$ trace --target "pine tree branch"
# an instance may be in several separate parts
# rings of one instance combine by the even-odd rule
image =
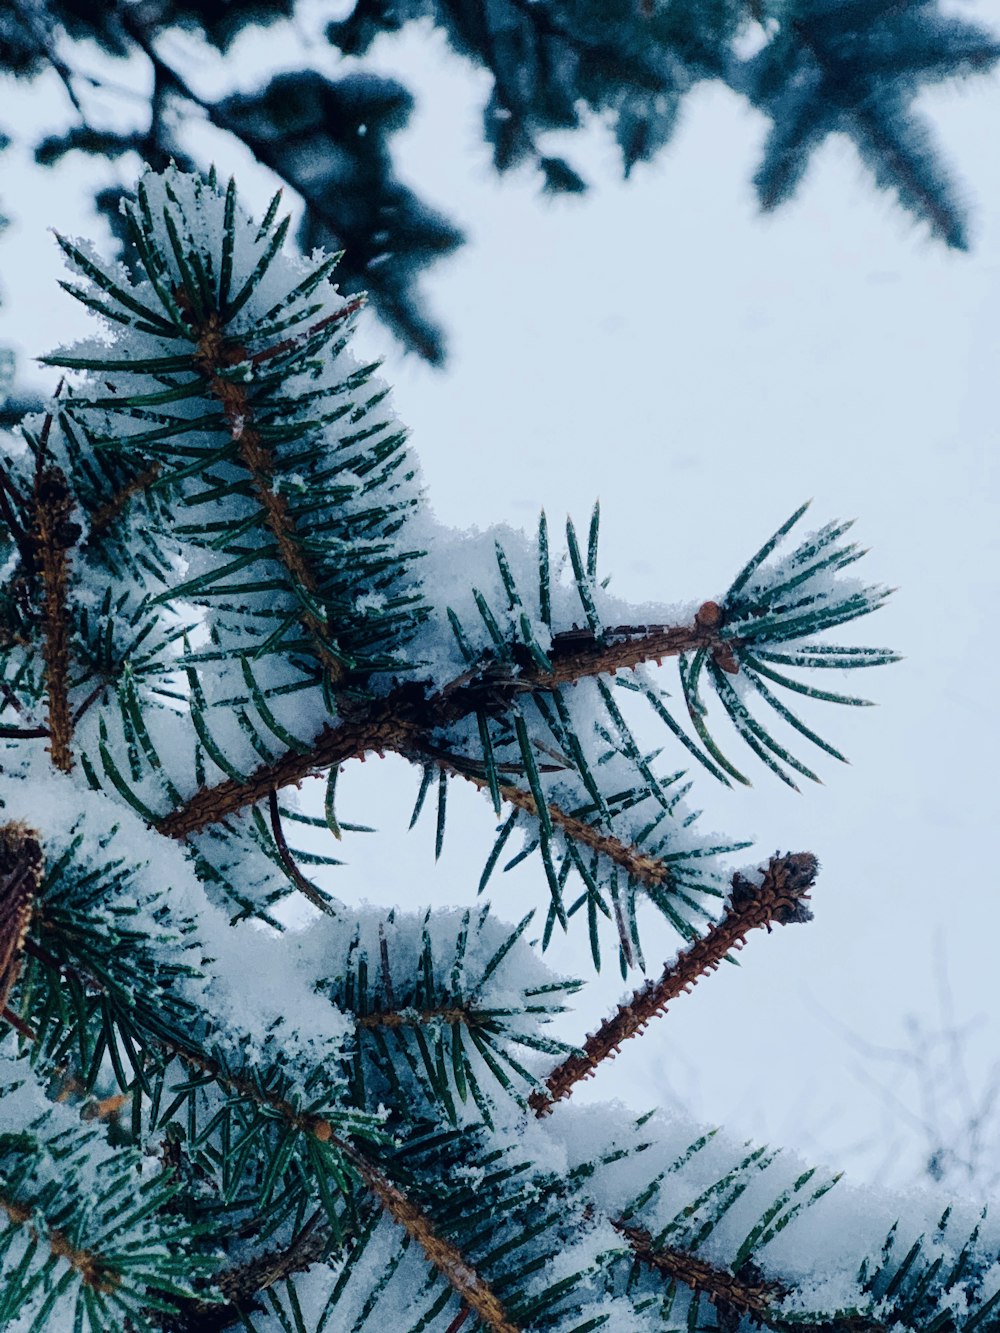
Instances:
[[[54,1229],[39,1230],[32,1222],[36,1212],[33,1207],[0,1193],[0,1208],[14,1226],[26,1226],[34,1242],[46,1244],[53,1256],[64,1259],[78,1272],[83,1283],[94,1290],[103,1293],[110,1293],[120,1284],[121,1277],[103,1261],[99,1255],[89,1250],[73,1246],[61,1231]]]
[[[158,822],[157,829],[170,838],[185,838],[267,798],[271,790],[280,790],[353,758],[360,758],[370,752],[401,751],[416,741],[419,732],[413,721],[405,717],[400,691],[370,705],[360,719],[335,728],[326,725],[306,752],[288,751],[272,763],[261,765],[243,781],[227,779],[212,787],[201,788],[191,799]]]
[[[359,1150],[336,1134],[327,1118],[300,1112],[280,1094],[266,1092],[250,1079],[228,1073],[216,1062],[199,1054],[174,1048],[181,1059],[213,1077],[222,1085],[280,1115],[288,1124],[336,1149],[349,1164],[386,1213],[420,1246],[428,1260],[492,1333],[521,1333],[509,1319],[501,1302],[489,1285],[465,1259],[455,1245],[438,1234],[429,1217]]]
[[[285,1249],[267,1251],[238,1266],[222,1270],[211,1283],[221,1294],[225,1303],[201,1301],[184,1302],[181,1311],[185,1329],[190,1333],[220,1333],[242,1319],[243,1315],[256,1306],[255,1297],[296,1273],[302,1272],[322,1259],[330,1244],[330,1233],[320,1226],[324,1211],[320,1208],[310,1216]]]
[[[580,1053],[570,1056],[552,1071],[546,1080],[547,1092],[535,1091],[528,1100],[537,1117],[548,1115],[556,1102],[569,1096],[577,1082],[592,1076],[603,1061],[615,1057],[623,1041],[641,1034],[652,1019],[664,1013],[669,1003],[717,968],[731,949],[743,947],[748,930],[764,926],[770,934],[772,923],[788,924],[812,918],[806,903],[818,869],[816,858],[809,852],[772,857],[758,887],[737,874],[733,878],[731,896],[721,919],[666,967],[659,980],[649,982],[587,1038]]]
[[[611,835],[603,833],[596,827],[571,815],[553,802],[546,805],[551,822],[569,839],[605,857],[622,868],[637,881],[648,886],[662,886],[670,880],[670,870],[666,863]],[[498,791],[503,800],[535,818],[539,816],[538,804],[531,793],[510,783],[498,783]],[[464,769],[459,762],[439,756],[430,756],[443,769],[467,780],[481,790],[487,790],[489,785],[486,779]]]
[[[240,348],[240,360],[245,360],[255,367],[293,350],[326,328],[340,323],[359,311],[366,304],[363,294],[348,300],[343,307],[311,325],[301,333],[291,335],[272,345],[252,353]],[[87,535],[103,533],[124,510],[128,503],[135,495],[144,493],[160,478],[162,468],[159,462],[153,462],[130,481],[90,517]],[[41,358],[44,364],[58,366],[64,362],[59,356]],[[4,502],[4,497],[0,491],[0,513]],[[228,355],[224,358],[228,365],[230,359]]]
[[[438,1235],[427,1215],[353,1145],[336,1135],[328,1118],[302,1112],[282,1095],[264,1089],[251,1078],[227,1072],[216,1060],[192,1049],[162,1044],[184,1063],[215,1079],[222,1087],[268,1109],[293,1127],[338,1150],[388,1216],[406,1231],[464,1303],[454,1323],[458,1329],[472,1313],[493,1333],[519,1333],[494,1291],[451,1242]],[[808,919],[807,897],[816,873],[816,860],[807,852],[772,858],[759,887],[736,873],[728,912],[708,935],[684,952],[656,986],[648,986],[596,1036],[605,1045],[633,1036],[670,1000],[720,963],[728,949],[739,946],[750,928]],[[781,1285],[746,1274],[740,1277],[679,1249],[655,1249],[648,1232],[619,1220],[611,1221],[642,1263],[702,1294],[718,1308],[778,1329],[772,1305],[789,1294]],[[225,1302],[184,1302],[181,1314],[198,1333],[219,1333],[238,1319],[255,1294],[320,1260],[329,1241],[317,1212],[286,1249],[266,1253],[218,1275],[214,1285]],[[396,1012],[357,1017],[358,1028],[403,1026],[434,1017],[469,1025],[471,1015],[456,1006],[415,1014]],[[66,1258],[92,1286],[117,1281],[91,1252],[73,1249],[55,1232],[48,1237],[54,1253]],[[40,866],[40,846],[23,824],[0,827],[0,871],[5,843],[21,865]],[[808,1333],[883,1333],[883,1324],[851,1316],[845,1321],[803,1326]],[[562,1073],[569,1061],[549,1076],[549,1102],[542,1109],[534,1096],[531,1104],[540,1115],[570,1089]],[[31,1212],[0,1197],[0,1203],[14,1222],[27,1222]],[[27,941],[49,966],[57,963]],[[111,1098],[111,1110],[119,1108],[121,1098]],[[589,1062],[579,1077],[593,1071]]]
[[[748,1317],[756,1324],[764,1323],[774,1304],[789,1295],[787,1289],[779,1283],[754,1276],[748,1280],[738,1277],[727,1270],[680,1249],[655,1246],[650,1232],[617,1219],[610,1224],[627,1240],[637,1261],[670,1281],[680,1282],[694,1292],[704,1295],[720,1311]]]
[[[292,1127],[335,1149],[349,1164],[386,1213],[418,1243],[429,1261],[491,1333],[521,1333],[509,1319],[500,1300],[490,1286],[464,1258],[456,1246],[438,1233],[427,1215],[359,1150],[335,1133],[329,1120],[325,1117],[301,1111],[278,1093],[265,1090],[252,1079],[228,1072],[216,1061],[192,1049],[158,1040],[159,1045],[186,1064],[211,1077],[226,1089],[267,1109]],[[258,1273],[273,1271],[263,1259]],[[234,1284],[237,1279],[223,1279]],[[0,1207],[5,1205],[0,1195]]]
[[[325,726],[306,752],[289,751],[271,763],[260,766],[243,781],[228,779],[200,791],[156,824],[167,837],[184,838],[268,797],[271,788],[278,790],[369,752],[395,752],[411,758],[434,753],[433,733],[479,711],[492,715],[505,710],[511,700],[526,693],[544,692],[579,680],[706,647],[726,661],[737,641],[720,638],[721,611],[715,603],[704,603],[691,626],[623,626],[607,631],[603,642],[587,631],[571,631],[554,636],[549,656],[553,671],[545,671],[533,662],[510,666],[491,659],[431,694],[426,683],[409,682],[380,699],[352,705],[345,722],[336,727]]]
[[[80,535],[80,527],[70,519],[75,504],[65,475],[57,466],[46,464],[45,459],[53,418],[51,412],[46,415],[38,446],[32,503],[35,562],[43,581],[44,597],[42,617],[49,742],[48,748],[54,767],[68,773],[73,765],[71,746],[73,723],[69,700],[68,596],[69,568],[68,552]]]
[[[961,236],[961,220],[920,176],[898,142],[890,137],[864,100],[851,109],[851,115],[861,132],[889,165],[892,172],[924,210],[933,230],[952,244]]]
[[[136,495],[145,492],[160,477],[161,465],[155,461],[135,476],[119,491],[90,516],[88,536],[97,535],[105,531],[124,509],[131,498]],[[49,363],[58,365],[58,359],[54,358]]]
[[[285,497],[273,487],[274,461],[255,424],[251,402],[246,386],[222,375],[224,369],[247,359],[246,348],[226,337],[218,313],[213,312],[197,330],[195,365],[208,382],[209,389],[222,406],[232,439],[238,446],[240,459],[249,473],[253,487],[277,546],[281,561],[295,583],[314,599],[319,601],[319,586],[298,539],[295,522]],[[298,618],[312,640],[331,682],[335,684],[342,680],[345,670],[343,662],[329,649],[327,624],[311,611],[303,607]]]
[[[521,1333],[510,1319],[497,1295],[472,1266],[468,1264],[456,1246],[438,1234],[428,1219],[411,1200],[358,1152],[344,1144],[346,1156],[372,1194],[378,1199],[386,1213],[420,1246],[428,1260],[491,1333]]]
[[[757,1326],[797,1333],[889,1333],[889,1326],[879,1319],[860,1314],[851,1314],[813,1319],[797,1315],[787,1320],[776,1307],[792,1293],[782,1282],[765,1278],[752,1263],[744,1264],[737,1274],[681,1249],[655,1246],[650,1232],[617,1218],[610,1223],[629,1244],[637,1261],[669,1281],[681,1283],[696,1293],[704,1295],[723,1318],[730,1318],[733,1327],[744,1316]]]

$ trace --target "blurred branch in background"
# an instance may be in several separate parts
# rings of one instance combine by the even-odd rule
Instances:
[[[873,1135],[871,1143],[857,1144],[854,1152],[867,1156],[876,1143],[882,1160],[876,1170],[864,1173],[879,1178],[926,1178],[956,1194],[984,1196],[1000,1185],[1000,1059],[989,1064],[976,1049],[990,1023],[986,1013],[960,1018],[956,1013],[945,944],[939,942],[933,967],[937,1006],[933,1014],[909,1014],[904,1021],[904,1041],[897,1047],[874,1044],[841,1027],[841,1033],[858,1058],[854,1071],[859,1081],[870,1090],[885,1111],[883,1131]]]
[[[705,81],[723,83],[771,123],[753,182],[761,210],[773,210],[798,190],[816,149],[833,133],[849,137],[875,181],[949,247],[966,247],[966,211],[914,102],[925,85],[990,70],[1000,54],[996,33],[939,8],[938,0],[685,0],[668,4],[660,0],[490,0],[358,0],[349,12],[337,4],[249,0],[123,0],[95,6],[75,0],[8,0],[0,9],[0,77],[9,133],[18,122],[18,88],[54,74],[51,124],[29,146],[39,167],[54,168],[70,153],[90,154],[96,164],[121,163],[123,184],[145,163],[160,171],[172,160],[186,170],[208,170],[189,143],[188,126],[207,123],[218,136],[212,151],[224,177],[246,150],[302,202],[299,246],[346,252],[337,273],[344,293],[368,292],[373,310],[405,347],[436,366],[445,360],[445,336],[418,288],[427,267],[462,244],[462,231],[399,177],[390,141],[411,116],[415,100],[405,85],[364,68],[372,50],[414,23],[433,24],[455,52],[488,81],[481,131],[498,174],[518,167],[535,172],[545,193],[582,195],[588,184],[562,151],[567,133],[600,123],[615,141],[624,176],[658,157],[671,140],[686,96]],[[119,207],[123,187],[104,180],[94,187],[94,201],[129,254]],[[246,89],[245,40],[268,29],[267,67],[257,85]],[[203,77],[221,58],[224,88],[208,95]],[[616,238],[609,237],[605,265],[612,266]]]

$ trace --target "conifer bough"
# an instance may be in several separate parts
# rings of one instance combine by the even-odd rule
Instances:
[[[787,784],[813,777],[797,741],[842,758],[797,712],[800,700],[864,704],[819,685],[822,669],[879,666],[891,652],[832,644],[825,633],[876,609],[885,594],[842,573],[861,556],[842,523],[799,534],[800,509],[748,561],[725,592],[640,623],[598,577],[598,513],[555,554],[544,515],[536,536],[448,534],[428,515],[415,462],[374,372],[347,351],[354,301],[330,285],[336,258],[286,256],[277,199],[258,225],[240,209],[235,188],[172,170],[144,176],[124,214],[142,269],[132,276],[66,239],[73,293],[104,322],[100,338],[48,358],[68,376],[44,414],[5,439],[0,488],[5,554],[0,611],[0,1328],[18,1333],[251,1329],[252,1333],[368,1333],[389,1325],[407,1333],[636,1333],[709,1328],[934,1333],[999,1326],[998,1229],[984,1217],[842,1192],[822,1172],[653,1113],[623,1125],[620,1109],[573,1106],[572,1089],[761,927],[805,921],[818,864],[812,852],[777,854],[760,867],[731,867],[740,847],[699,834],[679,759],[726,783],[748,781],[732,756],[733,737]],[[433,788],[440,850],[450,784],[464,780],[491,801],[500,822],[482,877],[534,855],[545,887],[538,924],[501,925],[488,906],[423,912],[351,908],[334,897],[329,846],[358,832],[336,815],[337,774],[367,753],[398,752],[423,771],[415,818]],[[678,953],[577,1048],[547,1030],[580,983],[554,977],[539,955],[553,933],[585,923],[594,964],[645,971],[640,924],[657,911],[677,933]],[[664,733],[662,757],[633,734],[641,713]],[[676,700],[652,663],[676,660]]]

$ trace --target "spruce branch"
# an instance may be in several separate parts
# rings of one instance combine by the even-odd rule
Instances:
[[[603,833],[593,825],[568,813],[554,802],[548,802],[545,807],[552,823],[566,838],[599,854],[623,869],[638,882],[648,886],[662,886],[670,881],[670,869],[666,863],[611,835]],[[535,818],[539,817],[539,806],[531,793],[513,784],[500,782],[497,788],[501,799]],[[434,761],[446,771],[465,778],[480,790],[489,790],[488,780],[466,770],[459,762],[437,757]]]
[[[226,1090],[250,1101],[283,1120],[288,1126],[313,1137],[321,1143],[334,1143],[340,1146],[340,1141],[336,1139],[330,1120],[324,1116],[303,1111],[279,1093],[270,1091],[248,1076],[228,1071],[220,1062],[189,1046],[163,1042],[165,1049],[185,1064],[210,1077]]]
[[[579,1054],[571,1055],[547,1076],[545,1093],[538,1089],[528,1100],[537,1117],[549,1115],[556,1102],[569,1096],[577,1082],[592,1076],[603,1061],[615,1057],[623,1041],[642,1033],[651,1020],[664,1012],[671,1001],[692,988],[702,976],[716,970],[731,949],[742,947],[749,930],[763,926],[770,933],[773,923],[786,924],[811,920],[807,900],[819,866],[811,852],[772,857],[758,886],[737,873],[733,876],[731,896],[721,919],[666,967],[661,977],[635,992],[630,1002],[624,1005],[594,1033],[588,1036]]]
[[[418,1244],[428,1260],[492,1333],[521,1333],[508,1317],[500,1300],[488,1284],[451,1241],[440,1235],[427,1215],[374,1164],[360,1150],[336,1133],[327,1117],[303,1113],[284,1097],[260,1087],[253,1079],[229,1073],[216,1061],[202,1055],[178,1049],[176,1053],[184,1062],[213,1077],[223,1086],[279,1115],[289,1125],[335,1150],[350,1166],[390,1218]]]
[[[745,1263],[737,1273],[681,1249],[656,1245],[650,1231],[615,1218],[610,1224],[628,1243],[636,1261],[671,1282],[679,1282],[694,1292],[705,1296],[722,1319],[729,1318],[734,1328],[739,1319],[747,1317],[754,1326],[797,1333],[889,1333],[889,1325],[878,1318],[857,1313],[812,1317],[798,1313],[788,1318],[778,1307],[792,1293],[783,1283],[763,1276],[752,1263]]]
[[[244,385],[221,374],[224,370],[247,359],[247,349],[227,337],[218,313],[213,311],[194,331],[197,337],[194,365],[207,381],[211,392],[221,405],[233,440],[238,445],[239,457],[251,477],[253,488],[277,544],[278,553],[294,584],[305,591],[310,601],[318,600],[318,583],[304,553],[286,499],[273,485],[274,461],[256,425],[250,395]],[[332,684],[338,683],[344,675],[344,666],[328,646],[329,625],[304,605],[298,618],[310,637]],[[285,340],[294,346],[295,340]]]
[[[27,635],[0,690],[20,735],[47,697],[52,761],[67,767],[77,721],[79,813],[43,835],[51,869],[38,907],[43,837],[0,823],[0,1014],[35,1046],[0,1070],[15,1132],[0,1137],[36,1178],[5,1179],[6,1223],[61,1235],[94,1282],[64,1272],[77,1312],[57,1306],[66,1288],[42,1292],[42,1314],[96,1333],[123,1326],[216,1329],[250,1319],[262,1291],[281,1326],[307,1330],[300,1298],[328,1291],[323,1317],[370,1329],[390,1312],[408,1325],[514,1333],[524,1326],[654,1327],[660,1295],[625,1272],[645,1266],[679,1288],[692,1325],[710,1303],[720,1326],[882,1333],[875,1321],[829,1308],[857,1268],[840,1264],[831,1288],[755,1264],[775,1236],[830,1187],[804,1188],[814,1172],[760,1180],[776,1155],[757,1147],[717,1172],[701,1137],[676,1159],[671,1135],[626,1144],[609,1116],[581,1144],[588,1159],[571,1168],[574,1127],[524,1123],[525,1100],[537,1119],[761,927],[806,920],[817,863],[811,853],[777,855],[754,877],[735,874],[719,920],[694,940],[700,895],[720,893],[723,846],[689,833],[681,772],[665,774],[633,733],[609,676],[675,655],[694,730],[713,758],[700,679],[748,745],[804,772],[744,704],[756,697],[809,740],[836,755],[779,700],[771,685],[837,700],[783,676],[783,667],[866,666],[889,660],[885,650],[835,648],[811,638],[875,609],[882,592],[833,577],[861,554],[833,523],[771,559],[801,509],[757,551],[719,602],[703,601],[687,623],[604,626],[597,575],[598,511],[584,545],[567,523],[567,551],[576,585],[555,587],[544,518],[536,551],[496,552],[499,572],[444,608],[424,571],[443,571],[442,553],[399,538],[421,501],[420,484],[373,371],[345,354],[347,318],[358,308],[328,287],[335,256],[303,266],[278,255],[289,225],[275,201],[256,231],[229,190],[173,172],[143,182],[126,211],[145,279],[103,268],[72,242],[63,246],[84,281],[78,296],[124,330],[116,347],[63,360],[90,377],[48,444],[53,419],[0,479],[0,511],[22,560],[5,593],[4,618]],[[516,860],[540,848],[553,899],[542,938],[585,906],[598,967],[600,916],[617,921],[626,967],[641,886],[684,937],[685,949],[576,1052],[540,1032],[570,984],[546,974],[521,939],[531,914],[499,940],[486,912],[410,920],[359,911],[356,928],[300,870],[289,821],[333,829],[336,768],[369,752],[400,754],[439,778],[438,831],[443,829],[449,776],[461,776],[508,806],[483,881],[514,830],[537,824]],[[911,1327],[982,1297],[994,1237],[971,1241],[938,1281],[945,1241],[922,1247],[907,1219],[869,1278],[867,1255],[851,1292],[861,1308]],[[279,872],[327,915],[307,942],[226,932],[225,898],[240,902],[233,925],[289,891]],[[73,499],[106,529],[147,488],[150,520],[74,552]],[[607,1204],[617,1160],[668,1151],[629,1204]],[[282,789],[330,769],[325,818],[281,806]],[[694,1188],[659,1235],[649,1206],[671,1174]],[[669,715],[654,684],[625,677],[692,754],[699,747]],[[55,591],[65,620],[61,650],[46,613],[28,625],[24,610]],[[161,1170],[135,1188],[139,1151],[165,1132]],[[39,1097],[73,1102],[46,1110],[58,1133],[28,1142]],[[518,1045],[561,1062],[544,1083],[516,1060]],[[81,1143],[76,1174],[61,1169],[61,1127]],[[42,794],[28,757],[20,783],[15,810]],[[68,686],[69,626],[80,644],[73,711]],[[0,1325],[22,1316],[20,1297],[0,1294]],[[93,1163],[114,1175],[115,1195],[93,1189]],[[163,842],[205,832],[210,836],[183,855]],[[585,889],[566,911],[561,889],[576,872]],[[110,1067],[121,1091],[103,1099],[94,1088]],[[483,1082],[486,1070],[518,1108],[503,1107]],[[995,1292],[967,1323],[979,1328],[1000,1301]],[[758,1219],[731,1252],[724,1235]],[[196,607],[197,639],[176,622]],[[95,1285],[106,1268],[121,1280],[113,1290]],[[148,1236],[146,1270],[129,1266]],[[85,1228],[103,1205],[106,1231]],[[71,585],[82,610],[69,619]]]
[[[370,705],[360,719],[338,727],[324,726],[307,751],[288,750],[271,763],[261,765],[243,781],[228,778],[214,786],[202,788],[192,797],[158,822],[157,829],[170,838],[185,838],[269,797],[270,791],[296,785],[309,776],[317,775],[352,758],[361,758],[369,752],[401,751],[420,734],[415,722],[404,717],[401,696],[396,694]]]
[[[553,670],[547,671],[532,663],[510,666],[493,658],[434,692],[429,683],[409,682],[368,703],[352,701],[345,721],[338,727],[325,726],[306,751],[288,751],[269,764],[262,764],[242,782],[231,778],[201,790],[157,823],[159,830],[169,837],[184,838],[268,797],[269,793],[371,752],[395,752],[411,758],[435,753],[433,733],[479,711],[491,714],[502,712],[520,694],[549,691],[567,683],[702,648],[724,652],[732,642],[720,639],[716,627],[697,618],[688,626],[622,626],[608,632],[604,643],[586,630],[555,635],[549,657]],[[526,794],[510,797],[516,805]]]
[[[237,386],[220,379],[219,372],[232,365],[244,363],[257,367],[302,347],[325,329],[338,327],[364,307],[366,297],[362,294],[349,300],[339,309],[312,324],[304,331],[252,352],[234,339],[224,340],[215,315],[199,339],[192,361],[193,368],[207,376],[217,398],[223,404],[229,420],[229,407],[237,408],[231,390]],[[105,532],[125,509],[134,496],[143,495],[160,480],[163,470],[160,463],[151,463],[130,479],[89,517],[88,538]],[[65,369],[80,369],[80,357],[54,355],[39,357],[40,364]],[[9,522],[7,497],[3,490],[3,473],[0,472],[0,516]],[[284,519],[289,525],[287,536],[294,530],[285,506]]]
[[[780,1301],[789,1293],[783,1285],[756,1275],[741,1277],[684,1250],[671,1247],[657,1247],[649,1231],[617,1219],[611,1224],[628,1243],[637,1262],[656,1272],[666,1280],[679,1282],[694,1292],[704,1295],[720,1312],[749,1317],[755,1324],[764,1324],[775,1303]]]
[[[43,624],[43,659],[45,664],[49,751],[54,767],[68,773],[73,765],[71,746],[73,723],[69,699],[69,611],[68,607],[69,551],[79,538],[81,530],[71,517],[75,504],[67,479],[61,468],[46,461],[53,416],[50,411],[45,418],[37,449],[33,492],[31,504],[36,565],[44,585]]]
[[[346,1145],[345,1155],[370,1191],[378,1200],[387,1214],[418,1244],[428,1260],[491,1333],[521,1333],[510,1319],[500,1299],[479,1273],[465,1259],[457,1247],[438,1233],[424,1213],[380,1171],[355,1150]]]
[[[500,1298],[451,1241],[439,1234],[428,1215],[355,1146],[336,1133],[328,1117],[302,1110],[280,1093],[262,1086],[252,1077],[227,1070],[223,1064],[193,1047],[159,1040],[155,1044],[192,1069],[213,1079],[218,1085],[238,1097],[247,1099],[283,1121],[289,1126],[337,1152],[347,1162],[379,1205],[420,1247],[432,1265],[493,1333],[520,1333],[507,1316]],[[250,1280],[274,1271],[274,1264],[263,1259],[245,1274],[241,1291]],[[240,1279],[224,1276],[219,1282],[235,1283]],[[284,1274],[275,1272],[274,1282]]]
[[[145,493],[160,477],[161,467],[157,461],[138,473],[118,490],[90,516],[88,536],[99,535],[104,532],[125,509],[129,501],[136,495]],[[62,364],[59,358],[41,358],[43,363],[58,365]]]
[[[25,1226],[36,1244],[45,1243],[54,1259],[64,1259],[79,1275],[84,1285],[98,1292],[106,1294],[114,1291],[121,1281],[120,1275],[103,1260],[100,1255],[88,1249],[74,1246],[59,1229],[40,1229],[32,1223],[36,1213],[32,1207],[18,1200],[7,1197],[0,1191],[0,1207],[14,1226]]]

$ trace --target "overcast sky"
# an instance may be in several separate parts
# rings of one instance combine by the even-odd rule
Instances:
[[[881,701],[877,711],[812,706],[807,719],[854,760],[850,768],[819,755],[824,785],[795,796],[757,766],[754,791],[729,793],[699,777],[705,826],[757,839],[760,851],[812,849],[822,862],[813,923],[750,939],[742,963],[702,983],[579,1095],[624,1098],[637,1107],[678,1099],[701,1118],[870,1174],[887,1174],[894,1143],[907,1148],[894,1170],[911,1170],[919,1138],[903,1117],[887,1125],[883,1097],[855,1077],[855,1066],[905,1097],[897,1068],[877,1056],[861,1061],[850,1035],[898,1048],[910,1013],[940,1022],[938,976],[945,974],[959,1019],[983,1018],[970,1035],[974,1079],[986,1079],[1000,1031],[995,940],[1000,936],[996,862],[997,626],[998,552],[997,367],[1000,362],[1000,79],[937,90],[922,103],[973,210],[971,253],[949,253],[876,190],[847,143],[827,141],[793,202],[771,218],[757,215],[749,184],[765,125],[734,96],[711,86],[691,96],[669,152],[622,184],[612,146],[599,127],[557,143],[594,186],[584,200],[544,200],[530,172],[496,181],[478,133],[486,86],[425,30],[378,47],[376,64],[415,89],[419,112],[397,143],[401,174],[468,231],[469,245],[433,269],[424,290],[449,333],[451,361],[443,374],[405,356],[368,316],[358,339],[363,355],[384,355],[400,416],[409,424],[437,515],[449,525],[536,524],[539,506],[558,524],[568,510],[582,521],[601,497],[603,571],[620,597],[668,601],[719,595],[746,558],[803,499],[813,496],[815,521],[856,516],[867,577],[900,588],[889,607],[849,630],[849,641],[895,646],[907,660],[876,672],[850,673],[849,690]],[[389,833],[349,844],[336,892],[387,904],[400,898],[393,859],[405,855],[419,868],[420,902],[470,902],[494,826],[483,800],[454,793],[444,857],[435,868],[431,822],[402,839],[416,780],[401,763],[354,765],[342,779],[344,815],[380,823]],[[78,188],[90,164],[30,177],[16,148],[0,160],[3,206],[16,223],[0,242],[0,338],[29,358],[85,332],[87,321],[55,285],[60,265],[46,228],[94,234]],[[496,910],[511,918],[548,895],[537,863],[490,887]],[[190,53],[192,81],[254,83],[257,51],[247,46],[224,72]],[[566,1034],[592,1028],[622,988],[617,972],[592,986]],[[210,145],[221,171],[240,170],[250,199],[265,197],[268,178],[215,138]],[[41,86],[19,124],[64,123],[62,96],[54,82]],[[589,977],[584,938],[553,948],[555,966]],[[1000,0],[962,7],[1000,29]],[[302,61],[289,37],[289,67]]]

